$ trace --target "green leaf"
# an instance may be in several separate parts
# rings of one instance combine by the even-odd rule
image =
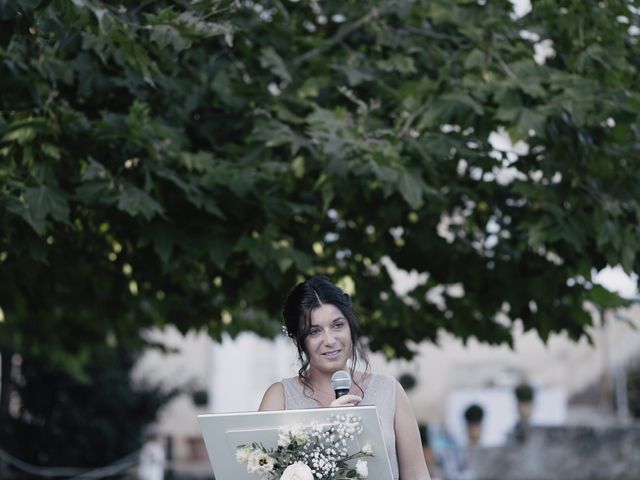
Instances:
[[[69,210],[67,196],[56,187],[44,186],[27,188],[25,192],[25,200],[33,218],[36,219],[44,219],[49,216],[53,217],[55,220],[69,224]]]
[[[486,57],[485,53],[481,50],[476,48],[469,53],[466,58],[464,62],[464,66],[468,69],[472,69],[481,67],[486,64]]]
[[[392,55],[389,59],[385,60],[381,60],[377,62],[377,66],[384,72],[397,72],[403,74],[415,73],[416,69],[414,61],[412,57],[401,55],[396,55]]]
[[[29,207],[25,203],[12,202],[7,206],[7,210],[19,216],[32,227],[35,232],[40,236],[44,235],[46,231],[46,222],[44,217],[34,217],[33,213]]]
[[[165,168],[157,168],[157,175],[170,181],[181,189],[190,203],[211,213],[224,220],[225,217],[214,198],[201,190],[198,185],[190,181],[183,180],[177,173]]]
[[[174,239],[171,231],[163,228],[154,230],[153,241],[153,245],[156,252],[164,264],[168,264],[174,247]]]
[[[93,180],[103,181],[110,180],[111,176],[110,172],[100,163],[90,158],[88,163],[83,168],[81,177],[82,181],[95,181]]]
[[[616,293],[611,291],[600,285],[595,284],[588,292],[588,299],[602,308],[618,308],[629,304],[630,303]]]
[[[41,147],[44,154],[47,156],[56,160],[60,160],[62,155],[61,154],[61,150],[56,146],[51,144],[45,143],[41,146]]]
[[[207,250],[209,258],[215,263],[218,268],[223,269],[225,268],[227,260],[234,250],[234,244],[228,240],[218,235],[214,235],[214,237],[210,243]]]
[[[268,69],[286,83],[291,83],[292,78],[283,60],[272,47],[268,47],[263,49],[260,55],[260,62],[263,67]]]
[[[37,132],[35,128],[29,127],[21,127],[10,131],[3,136],[2,139],[3,142],[16,142],[21,145],[24,145],[31,142],[37,137]]]
[[[141,216],[148,220],[158,215],[164,215],[164,208],[158,202],[143,191],[131,185],[120,185],[117,201],[117,208],[133,217]]]
[[[400,175],[398,187],[402,196],[412,209],[419,209],[423,204],[423,190],[424,184],[418,176],[407,171],[403,171]]]
[[[369,72],[349,64],[345,65],[339,65],[338,68],[340,68],[347,78],[348,83],[351,87],[359,85],[364,82],[372,80],[376,78]]]
[[[83,183],[76,188],[74,192],[74,197],[82,203],[87,204],[97,203],[106,204],[111,204],[116,202],[117,198],[115,184],[113,181],[105,181],[103,182],[87,182]]]
[[[170,25],[153,25],[150,38],[153,42],[157,43],[160,48],[165,48],[170,45],[175,52],[180,52],[190,47],[193,43],[188,39],[183,37],[177,29]]]
[[[520,111],[517,126],[517,132],[514,139],[525,139],[529,137],[530,133],[535,132],[536,135],[540,136],[544,136],[545,132],[545,116],[536,110],[525,108]],[[514,130],[510,130],[511,133]]]
[[[291,153],[294,156],[306,142],[302,137],[295,133],[293,129],[286,124],[273,120],[266,122],[258,122],[253,130],[250,139],[261,142],[268,148],[273,148],[285,145],[289,145]]]

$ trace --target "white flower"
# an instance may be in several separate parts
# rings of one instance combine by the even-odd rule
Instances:
[[[265,474],[271,472],[273,469],[275,464],[275,460],[264,452],[260,450],[254,450],[249,456],[247,463],[247,472],[252,473]]]
[[[293,440],[299,445],[305,444],[308,438],[304,428],[301,424],[295,424],[291,425],[280,427],[278,445],[287,448]]]
[[[287,467],[280,478],[280,480],[313,480],[313,474],[309,466],[304,463],[300,462],[295,462]]]
[[[367,443],[362,447],[361,452],[366,455],[373,455],[373,449],[371,445]]]
[[[308,438],[306,433],[304,430],[300,430],[300,431],[295,433],[294,438],[296,442],[300,445],[305,444]]]
[[[291,442],[291,437],[288,432],[286,433],[280,432],[279,435],[278,442],[278,446],[285,448],[289,446]]]
[[[250,455],[253,451],[253,449],[249,447],[243,446],[245,447],[241,447],[236,450],[236,459],[238,463],[244,463],[248,461]]]
[[[368,466],[367,461],[362,460],[358,460],[355,467],[356,471],[357,474],[359,478],[367,478],[368,476]]]

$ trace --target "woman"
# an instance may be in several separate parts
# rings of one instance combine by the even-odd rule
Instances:
[[[404,480],[430,480],[424,457],[417,423],[406,394],[400,384],[393,378],[385,375],[369,373],[368,362],[358,341],[358,321],[349,296],[323,276],[314,276],[296,286],[285,302],[283,313],[287,333],[297,346],[301,367],[296,377],[288,378],[273,384],[265,392],[259,410],[277,410],[376,404],[394,477]],[[337,370],[345,370],[350,359],[353,384],[349,393],[336,399],[331,383],[331,377]],[[355,370],[360,357],[366,365],[364,371]]]

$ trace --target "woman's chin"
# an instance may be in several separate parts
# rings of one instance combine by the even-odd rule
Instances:
[[[319,363],[316,368],[324,373],[332,374],[339,370],[347,370],[347,361],[344,359],[338,359],[329,361],[325,360]]]
[[[346,360],[341,360],[343,361],[336,362],[332,362],[327,366],[327,370],[332,374],[340,370],[348,370]]]

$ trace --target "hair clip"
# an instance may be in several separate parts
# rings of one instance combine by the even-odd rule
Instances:
[[[346,293],[344,293],[344,298],[347,304],[347,305],[351,306],[352,305],[352,301],[350,295]]]

